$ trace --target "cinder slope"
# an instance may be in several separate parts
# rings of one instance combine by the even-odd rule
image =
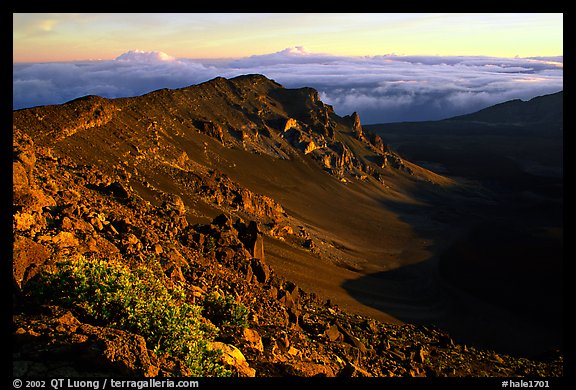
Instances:
[[[410,163],[388,149],[379,138],[364,134],[357,115],[341,118],[330,107],[321,102],[316,91],[309,88],[290,90],[260,75],[248,75],[229,80],[218,78],[199,85],[176,90],[159,90],[140,97],[109,100],[93,96],[78,99],[60,106],[47,106],[14,112],[14,126],[31,135],[39,145],[49,146],[78,162],[97,166],[103,171],[118,177],[152,203],[159,203],[163,192],[179,194],[190,209],[190,219],[205,220],[223,210],[232,211],[240,206],[231,201],[223,208],[211,193],[199,197],[196,184],[210,177],[228,177],[236,187],[269,197],[287,212],[287,222],[295,229],[302,225],[319,249],[334,263],[358,270],[388,269],[419,260],[421,256],[402,255],[407,246],[413,247],[418,238],[410,224],[401,220],[398,211],[383,206],[387,204],[418,204],[429,195],[444,195],[457,185],[451,180]],[[267,210],[255,212],[270,220],[280,218]],[[416,190],[425,196],[416,198]]]

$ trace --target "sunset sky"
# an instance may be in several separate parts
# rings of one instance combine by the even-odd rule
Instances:
[[[162,51],[175,57],[198,58],[230,58],[275,52],[288,47],[302,46],[313,52],[352,56],[394,54],[405,55],[475,55],[509,57],[554,56],[563,55],[563,15],[554,13],[532,14],[525,13],[449,14],[309,13],[253,13],[179,14],[135,13],[35,14],[13,14],[13,62],[64,61],[94,59],[112,59],[129,50]]]
[[[551,13],[430,14],[274,13],[157,14],[153,13],[83,14],[13,14],[13,109],[50,104],[58,104],[90,94],[111,98],[140,95],[161,88],[182,88],[220,76],[228,78],[250,73],[263,74],[287,88],[311,87],[317,89],[323,102],[333,105],[337,114],[345,115],[358,111],[364,123],[434,120],[472,112],[511,99],[526,99],[563,90],[563,14]]]

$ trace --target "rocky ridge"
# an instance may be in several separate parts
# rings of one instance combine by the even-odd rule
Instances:
[[[237,376],[562,376],[563,359],[558,354],[541,361],[513,357],[456,344],[447,333],[434,327],[388,324],[345,311],[276,274],[266,261],[266,240],[269,236],[312,251],[317,246],[300,221],[275,200],[241,185],[216,168],[210,142],[280,159],[303,159],[309,157],[330,174],[342,180],[373,180],[382,184],[392,169],[436,186],[449,180],[427,173],[389,150],[380,138],[363,133],[358,114],[340,119],[311,89],[287,90],[261,76],[246,76],[231,80],[219,78],[204,84],[175,91],[161,90],[135,100],[88,97],[60,106],[49,106],[15,112],[13,134],[13,376],[189,376],[186,365],[176,357],[157,354],[141,335],[95,321],[77,307],[35,300],[32,288],[41,274],[62,259],[80,256],[134,266],[147,263],[160,268],[164,285],[184,288],[189,303],[200,304],[212,294],[233,299],[247,308],[247,322],[240,325],[221,324],[212,346],[223,351],[222,362]],[[174,140],[189,140],[190,132],[210,137],[183,152]],[[86,143],[98,149],[98,154],[86,149]]]
[[[378,135],[363,133],[358,113],[343,117],[336,115],[332,107],[321,101],[317,91],[311,88],[287,89],[261,75],[247,75],[228,80],[220,77],[202,84],[176,90],[159,90],[140,97],[109,100],[94,96],[80,98],[60,106],[47,106],[14,112],[16,120],[40,145],[56,143],[61,147],[74,147],[80,137],[71,137],[80,131],[96,128],[108,131],[89,132],[92,138],[105,137],[102,157],[114,157],[120,165],[132,160],[135,168],[153,158],[174,158],[177,166],[182,169],[182,150],[172,147],[177,140],[190,138],[190,132],[198,132],[208,136],[230,149],[240,149],[281,159],[299,158],[301,154],[308,155],[327,171],[340,178],[363,177],[368,175],[384,182],[387,166],[419,177],[446,182],[446,180],[403,159],[387,147]]]

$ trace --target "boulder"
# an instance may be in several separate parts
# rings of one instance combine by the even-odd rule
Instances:
[[[245,229],[240,233],[239,238],[247,250],[249,251],[253,258],[257,258],[264,261],[264,244],[263,235],[255,221],[251,221]]]
[[[21,288],[24,284],[38,273],[51,254],[50,250],[43,245],[35,242],[28,238],[23,236],[16,236],[13,245],[13,278],[18,288]]]
[[[36,213],[19,212],[15,212],[13,216],[13,227],[14,231],[27,231],[31,229],[36,223],[36,216],[40,215]]]
[[[307,142],[305,147],[304,148],[304,154],[308,154],[319,148],[319,146],[315,144],[313,140],[309,140],[311,141]]]
[[[231,230],[233,227],[233,222],[231,218],[228,215],[224,214],[220,214],[213,219],[211,224],[219,227],[220,229],[225,230]]]
[[[247,344],[250,348],[260,352],[261,354],[264,350],[264,348],[262,338],[259,333],[255,330],[248,328],[244,328],[242,332],[243,332],[243,339]]]
[[[57,245],[58,249],[74,247],[78,247],[79,243],[78,239],[75,236],[73,232],[60,231],[56,236],[52,237],[52,242]]]
[[[289,290],[283,290],[284,295],[278,300],[287,310],[288,318],[289,322],[294,324],[299,325],[300,320],[302,315],[302,311],[301,306],[299,302],[299,296],[295,294],[293,295]]]
[[[186,208],[184,203],[181,197],[177,195],[173,194],[169,194],[167,195],[168,199],[163,202],[162,207],[165,211],[175,211],[177,214],[182,216],[186,214]]]
[[[283,128],[283,132],[285,132],[293,128],[299,129],[298,128],[300,127],[296,119],[292,118],[287,118],[287,119]]]
[[[13,205],[19,210],[31,212],[42,212],[44,207],[53,206],[57,205],[53,197],[46,194],[42,189],[31,187],[27,188],[19,187],[21,189],[13,188]]]
[[[17,193],[25,190],[29,187],[30,183],[28,173],[25,168],[21,161],[13,161],[13,168],[12,172],[13,174],[13,191]]]
[[[287,364],[296,376],[302,377],[335,377],[336,375],[332,367],[322,362],[318,363],[310,361],[305,361],[295,360]]]
[[[370,139],[370,142],[374,147],[377,151],[383,154],[387,151],[387,148],[382,139],[379,135],[375,134],[374,133]]]
[[[351,333],[351,332],[339,325],[337,325],[340,332],[344,337],[344,341],[352,345],[357,348],[358,348],[359,351],[363,353],[367,352],[367,349],[363,342],[361,341]]]
[[[53,314],[36,316],[33,321],[24,316],[15,316],[17,330],[13,337],[14,345],[19,347],[20,352],[13,361],[13,371],[19,376],[49,376],[66,374],[76,376],[99,376],[106,375],[154,377],[158,375],[159,369],[154,356],[147,348],[146,341],[142,336],[118,329],[91,325],[81,322],[70,312],[58,307],[52,307]]]
[[[104,192],[118,198],[126,199],[130,197],[130,192],[124,185],[117,181],[105,186],[104,188]]]
[[[256,279],[260,283],[265,283],[269,280],[270,276],[270,269],[268,265],[264,261],[262,258],[252,258],[250,262],[252,273]]]
[[[324,334],[327,338],[329,340],[332,342],[339,341],[341,341],[345,338],[339,330],[337,325],[333,324],[329,326],[328,326],[324,332]]]
[[[255,377],[256,371],[252,368],[249,365],[241,351],[233,345],[215,341],[210,343],[209,344],[209,348],[213,350],[218,350],[222,351],[221,362],[233,369],[239,376],[244,377]]]
[[[339,374],[339,376],[344,377],[373,377],[373,375],[369,373],[369,372],[354,364],[350,362],[346,362],[346,366],[343,368]]]
[[[209,136],[216,139],[222,143],[224,142],[224,132],[220,124],[214,122],[208,121],[198,121],[197,126],[203,132]]]

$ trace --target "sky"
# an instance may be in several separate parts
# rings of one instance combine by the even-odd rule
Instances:
[[[261,73],[288,88],[312,87],[318,90],[323,101],[334,106],[336,113],[345,116],[357,110],[363,123],[369,123],[441,119],[470,112],[511,99],[526,99],[563,90],[563,15],[554,13],[422,14],[289,13],[177,14],[139,13],[99,14],[28,14],[13,14],[13,109],[48,104],[59,104],[87,94],[95,94],[109,98],[139,95],[160,88],[178,88],[202,82],[218,76],[231,77],[248,73]]]

